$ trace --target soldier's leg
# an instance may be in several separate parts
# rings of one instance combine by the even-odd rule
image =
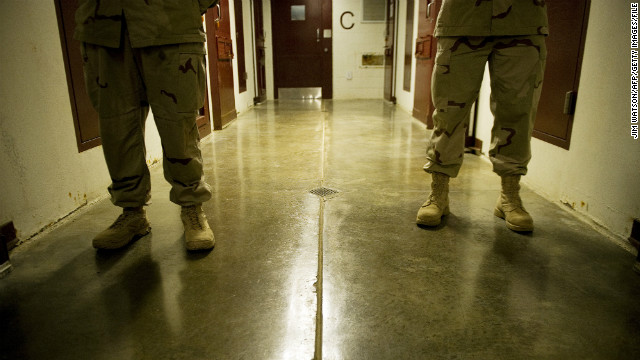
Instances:
[[[438,51],[436,57],[432,80],[432,96],[435,107],[433,116],[434,124],[434,129],[427,148],[427,162],[424,166],[424,170],[428,172],[439,172],[451,177],[457,176],[463,160],[465,135],[468,126],[471,106],[477,98],[481,84],[485,67],[490,51],[488,38],[480,37],[443,37],[438,39]]]
[[[209,185],[205,182],[199,145],[199,137],[196,121],[198,109],[203,106],[205,73],[204,62],[204,46],[201,42],[144,48],[139,50],[148,98],[161,139],[164,154],[163,165],[166,179],[172,186],[169,199],[178,205],[185,206],[199,204],[210,199],[211,193]]]
[[[204,43],[186,43],[140,49],[142,67],[148,96],[163,146],[163,163],[165,179],[171,184],[170,201],[182,206],[182,218],[185,229],[186,246],[188,250],[212,249],[214,245],[213,235],[200,205],[211,198],[211,187],[205,182],[196,119],[198,111],[203,105],[205,93],[205,61]]]
[[[525,209],[519,194],[521,176],[526,174],[528,163],[531,157],[530,140],[541,90],[546,54],[545,41],[543,36],[529,36],[519,37],[500,38],[495,41],[494,50],[490,58],[490,64],[492,95],[491,107],[495,118],[492,133],[492,143],[489,154],[496,173],[501,176],[502,190],[494,211],[495,215],[504,219],[508,228],[515,231],[533,231],[533,219]]]
[[[112,182],[108,189],[113,203],[121,207],[140,207],[148,201],[150,192],[150,179],[145,157],[144,126],[148,111],[141,80],[127,37],[118,50],[89,44],[82,44],[86,86],[91,100],[99,115],[100,121],[100,133],[103,151]]]
[[[485,38],[447,37],[438,39],[438,48],[432,80],[432,93],[435,109],[433,117],[434,123],[434,129],[427,148],[427,162],[424,167],[425,171],[430,172],[432,177],[431,192],[427,200],[418,211],[416,223],[420,225],[433,226],[440,224],[442,216],[449,214],[448,188],[449,178],[457,176],[463,160],[465,135],[469,122],[470,109],[473,103],[477,98],[489,52],[489,39]]]
[[[495,118],[492,133],[492,141],[489,154],[495,172],[500,176],[511,175],[525,175],[527,171],[527,166],[531,157],[530,142],[543,80],[546,55],[545,36],[537,35],[535,36],[498,38],[495,42],[494,49],[489,60],[489,65],[491,77],[491,108]]]
[[[144,134],[144,125],[148,112],[141,80],[126,34],[121,48],[116,49],[84,44],[82,49],[86,82],[89,96],[99,115],[100,121],[100,133],[103,151],[112,182],[108,189],[113,203],[123,208],[123,212],[113,224],[95,236],[93,246],[98,249],[117,249],[150,232],[150,226],[142,206],[149,200],[150,186],[150,179],[145,157]]]

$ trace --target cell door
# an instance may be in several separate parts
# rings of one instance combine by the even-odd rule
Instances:
[[[442,0],[419,0],[418,31],[415,54],[416,60],[415,86],[414,97],[414,106],[412,116],[426,124],[429,129],[433,128],[433,123],[432,116],[434,109],[431,94],[431,81],[437,47],[436,38],[433,36],[437,17]]]
[[[569,149],[575,104],[577,100],[581,66],[589,11],[589,0],[575,0],[571,1],[548,1],[547,4],[550,32],[546,42],[548,51],[544,81],[533,134],[534,137],[566,149]]]
[[[207,40],[208,55],[210,68],[211,94],[212,102],[210,110],[213,118],[214,130],[220,130],[231,121],[237,117],[235,105],[233,70],[233,66],[232,61],[234,57],[232,42],[232,37],[230,31],[229,0],[221,0],[217,6],[208,10],[206,14]]]
[[[62,47],[72,112],[76,134],[77,144],[79,152],[101,145],[101,139],[99,135],[99,119],[98,114],[92,105],[85,87],[82,56],[80,51],[81,45],[79,41],[73,39],[73,34],[75,27],[75,13],[78,6],[77,1],[73,0],[56,0],[55,3],[58,20],[61,42]]]
[[[331,13],[331,0],[271,0],[271,6],[274,54],[274,98],[332,98],[332,36]]]

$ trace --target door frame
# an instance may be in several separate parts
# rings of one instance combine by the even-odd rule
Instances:
[[[266,42],[264,28],[264,9],[263,0],[250,0],[251,26],[253,59],[254,79],[254,105],[264,102],[267,98],[266,64],[266,49],[265,44]],[[259,8],[259,13],[255,10]],[[261,34],[257,33],[261,30]],[[260,28],[257,27],[259,23]],[[260,17],[258,22],[258,16]]]
[[[384,54],[385,62],[384,66],[385,72],[383,89],[384,99],[395,104],[396,100],[397,65],[398,63],[397,59],[398,39],[398,25],[399,21],[398,16],[399,4],[399,0],[387,0],[386,7],[386,20],[385,18],[386,26],[386,31],[391,27],[393,34],[392,34],[390,54],[388,52],[386,38],[385,41],[385,47]],[[390,23],[390,13],[388,10],[393,6],[393,24]],[[391,61],[390,66],[387,66],[386,61]],[[385,33],[385,37],[387,37],[388,33]]]
[[[415,16],[417,23],[417,32],[415,38],[415,66],[413,96],[413,103],[412,116],[417,119],[426,124],[428,129],[432,129],[434,125],[432,117],[434,106],[431,94],[431,84],[433,68],[437,49],[437,40],[434,36],[435,27],[435,23],[442,1],[440,0],[417,0],[417,16]],[[428,94],[425,99],[425,92]]]

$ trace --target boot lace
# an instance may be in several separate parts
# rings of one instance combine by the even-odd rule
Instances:
[[[432,185],[432,189],[431,193],[430,193],[427,201],[427,205],[434,204],[438,205],[439,206],[443,205],[444,201],[442,194],[446,191],[446,188],[447,184],[443,182],[434,182]],[[440,196],[435,195],[440,193]]]
[[[522,201],[519,195],[519,191],[507,191],[509,192],[504,192],[505,197],[510,204],[515,208],[523,208]]]
[[[519,208],[524,209],[523,207],[521,198],[519,194],[520,187],[519,182],[519,177],[514,177],[510,176],[504,178],[503,187],[502,192],[506,201],[515,209]]]
[[[115,221],[109,228],[112,229],[116,229],[124,227],[125,222],[126,222],[129,215],[129,214],[123,212]]]
[[[135,210],[124,210],[115,221],[109,228],[112,229],[116,229],[125,227],[127,224],[129,222],[137,216],[141,216],[139,212]]]
[[[204,228],[202,224],[198,215],[198,211],[194,205],[193,207],[189,207],[185,208],[188,221],[190,225],[193,229],[203,230]]]

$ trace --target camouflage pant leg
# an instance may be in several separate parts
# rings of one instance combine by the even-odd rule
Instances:
[[[100,124],[100,133],[103,151],[112,182],[108,189],[113,203],[118,206],[125,207],[143,206],[150,198],[150,178],[146,160],[144,138],[144,126],[148,112],[142,82],[135,63],[132,49],[126,45],[117,49],[88,44],[82,44],[83,61],[86,86],[91,102],[99,114]]]
[[[112,184],[109,188],[114,204],[121,206],[140,206],[148,200],[150,185],[144,145],[144,124],[150,103],[163,145],[165,178],[172,186],[170,197],[173,202],[182,205],[191,205],[207,201],[211,196],[210,187],[204,180],[196,121],[197,111],[202,105],[204,94],[204,47],[202,43],[170,45],[138,49],[132,49],[126,35],[122,45],[118,50],[87,44],[83,46],[85,62],[85,79],[90,97],[100,116],[100,130],[106,162],[112,179]]]
[[[203,43],[185,43],[152,47],[139,49],[140,66],[144,79],[148,98],[161,139],[163,150],[163,165],[165,178],[172,186],[169,199],[174,203],[184,206],[198,204],[209,200],[211,196],[210,186],[204,180],[203,164],[199,143],[199,134],[196,122],[198,111],[203,105],[205,92],[205,52]]]
[[[424,166],[424,170],[428,172],[438,172],[446,174],[451,177],[456,177],[463,161],[465,135],[469,124],[470,109],[477,98],[482,81],[484,71],[491,49],[485,38],[447,37],[440,37],[438,41],[438,51],[436,57],[432,80],[432,96],[435,107],[433,116],[434,128],[427,149],[427,162]]]
[[[493,46],[493,50],[489,60],[489,66],[491,78],[491,109],[494,115],[494,125],[492,131],[492,141],[489,152],[489,157],[493,164],[494,172],[501,176],[508,175],[525,175],[527,171],[527,166],[531,157],[530,142],[542,85],[546,56],[545,36],[539,35],[533,36],[509,37],[495,38]]]

